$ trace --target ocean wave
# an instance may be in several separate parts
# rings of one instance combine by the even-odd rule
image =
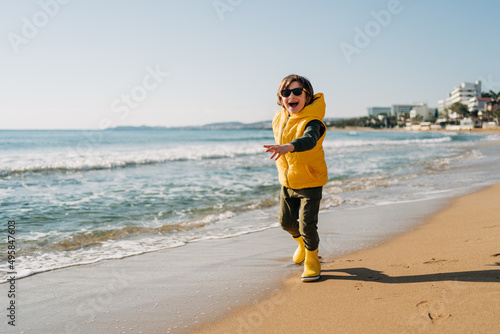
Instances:
[[[500,140],[500,134],[489,134],[488,136],[487,134],[485,141],[488,142],[499,142]]]
[[[26,156],[17,155],[9,156],[5,156],[0,159],[0,177],[5,177],[13,175],[32,173],[48,173],[53,172],[57,173],[115,169],[135,166],[159,164],[168,162],[198,160],[208,160],[243,157],[251,155],[262,154],[263,150],[261,146],[256,144],[237,145],[232,144],[230,145],[186,145],[179,147],[167,149],[136,151],[123,152],[99,151],[98,150],[90,152],[85,155],[79,155],[72,152],[68,153],[57,152],[44,154],[36,153]]]
[[[478,151],[473,149],[469,149],[457,155],[446,157],[437,157],[423,162],[426,166],[426,170],[438,171],[448,170],[450,165],[455,162],[467,160],[476,160],[484,158],[484,155]]]
[[[359,147],[363,147],[367,146],[371,147],[376,146],[400,145],[421,144],[436,144],[450,142],[454,139],[450,136],[446,136],[438,138],[416,139],[382,140],[339,140],[325,141],[323,145],[326,148],[338,148]]]
[[[18,258],[17,273],[17,279],[43,272],[74,266],[92,264],[106,260],[121,259],[150,252],[179,247],[191,242],[229,238],[265,230],[270,228],[277,227],[277,223],[267,220],[255,223],[253,219],[247,225],[237,226],[231,222],[235,214],[229,211],[216,215],[212,215],[191,222],[153,227],[130,226],[114,230],[83,232],[73,233],[72,237],[56,243],[47,243],[47,247],[39,248],[43,241],[38,239],[37,247],[31,250],[24,248],[23,255]],[[0,264],[1,283],[5,282],[8,269],[6,264]],[[215,223],[223,226],[209,226]]]
[[[344,181],[340,187],[342,192],[350,192],[354,191],[365,190],[382,187],[386,188],[393,184],[412,179],[416,178],[419,175],[413,174],[408,174],[402,176],[396,177],[389,175],[379,175],[368,177],[355,178]],[[327,189],[328,192],[333,190]],[[337,191],[334,187],[334,191]]]
[[[76,232],[65,236],[63,240],[51,243],[44,248],[45,251],[55,251],[59,252],[64,251],[81,249],[112,241],[122,240],[128,238],[144,235],[166,234],[174,232],[194,230],[199,229],[207,225],[218,221],[230,219],[236,215],[233,212],[229,211],[218,214],[212,214],[196,220],[173,224],[161,225],[156,227],[136,226],[127,226],[115,229],[86,231]],[[42,244],[45,237],[57,235],[57,233],[49,233],[45,234],[31,234],[31,241],[37,240],[37,245],[36,249],[39,251],[39,245]],[[25,250],[29,252],[28,244]]]

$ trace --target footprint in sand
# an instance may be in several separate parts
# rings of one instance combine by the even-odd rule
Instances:
[[[416,305],[422,315],[426,316],[434,325],[440,323],[451,316],[451,314],[447,313],[442,304],[425,300]]]
[[[447,260],[443,259],[437,259],[433,258],[429,261],[424,262],[424,264],[431,264],[438,263],[447,262]]]

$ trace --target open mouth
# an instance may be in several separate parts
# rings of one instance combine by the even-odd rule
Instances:
[[[298,103],[299,102],[291,102],[293,103],[289,103],[290,107],[294,108],[297,107]]]

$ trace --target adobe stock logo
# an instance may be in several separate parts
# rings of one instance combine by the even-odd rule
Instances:
[[[9,41],[15,53],[19,54],[19,46],[27,44],[38,35],[41,29],[47,26],[51,19],[58,15],[62,6],[67,4],[72,0],[39,0],[38,3],[40,9],[32,15],[31,20],[26,17],[22,17],[22,25],[20,31],[21,35],[11,31],[7,35]]]
[[[478,80],[482,82],[483,88],[486,90],[491,90],[495,91],[500,90],[500,81],[494,81],[493,76],[493,74],[489,74],[486,79],[485,77],[481,75]]]
[[[231,12],[243,2],[243,0],[224,0],[226,1],[218,0],[214,0],[213,2],[213,6],[218,15],[220,20],[224,21],[225,17],[224,16],[226,12]]]
[[[366,23],[363,29],[357,26],[354,27],[355,36],[352,44],[344,42],[340,43],[340,48],[346,60],[350,64],[352,61],[352,56],[355,54],[360,54],[362,50],[369,46],[372,40],[380,34],[383,28],[386,28],[391,23],[393,16],[399,14],[403,9],[403,8],[399,0],[390,0],[387,4],[387,9],[383,9],[377,12],[373,10],[370,13],[373,19]]]
[[[124,120],[129,117],[132,110],[139,108],[141,102],[145,101],[148,97],[150,93],[159,88],[164,81],[170,74],[162,70],[158,64],[156,67],[146,66],[146,73],[142,78],[141,82],[125,92],[111,102],[110,109],[112,113],[109,117],[105,117],[100,120],[98,126],[100,131],[84,131],[83,134],[85,138],[79,142],[73,148],[77,155],[85,156],[100,145],[104,138],[105,130],[116,125],[117,120]]]
[[[123,120],[128,117],[131,110],[133,109],[137,109],[140,103],[146,99],[149,95],[149,93],[158,88],[163,82],[165,77],[169,76],[169,73],[161,70],[159,65],[154,69],[149,66],[146,69],[147,74],[143,77],[141,85],[137,85],[132,88],[128,94],[126,93],[121,94],[120,97],[114,100],[111,105],[111,110],[115,113],[119,114],[119,118]]]

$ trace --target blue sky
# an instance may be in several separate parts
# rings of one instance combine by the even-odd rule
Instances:
[[[483,91],[500,90],[500,44],[498,40],[500,3],[496,1],[424,0],[323,1],[205,0],[178,1],[58,0],[12,1],[0,0],[0,129],[94,129],[122,125],[179,126],[235,121],[248,123],[272,119],[277,108],[276,93],[280,80],[290,73],[302,74],[310,79],[316,92],[324,92],[327,105],[326,117],[355,117],[367,115],[366,107],[425,101],[432,107],[457,85],[464,81],[483,80]]]

